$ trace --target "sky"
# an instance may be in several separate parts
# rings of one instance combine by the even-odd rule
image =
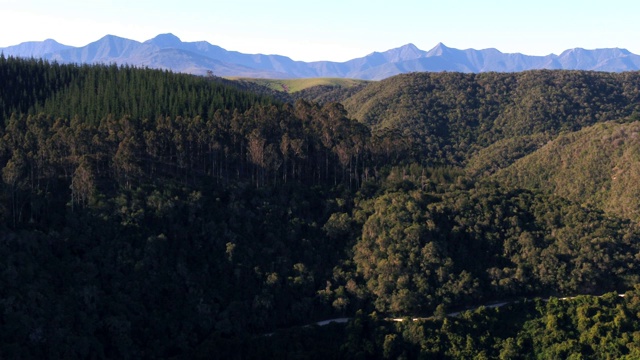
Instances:
[[[640,27],[637,19],[640,12],[640,0],[581,1],[567,0],[389,0],[326,0],[320,1],[292,0],[182,0],[176,1],[152,0],[0,0],[0,48],[25,42],[53,39],[65,45],[84,46],[107,35],[114,35],[142,42],[163,33],[172,33],[184,41],[206,41],[225,49],[251,54],[278,54],[302,61],[342,61],[365,56],[375,51],[381,52],[411,43],[423,50],[429,50],[441,42],[449,47],[460,49],[478,49],[495,48],[505,53],[519,52],[528,55],[546,55],[574,48],[623,48],[640,55]]]

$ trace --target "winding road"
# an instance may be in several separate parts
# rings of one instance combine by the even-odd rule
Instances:
[[[498,308],[520,300],[514,300],[510,301],[495,302],[487,304],[480,305],[460,311],[453,312],[447,313],[447,317],[455,317],[459,316],[464,312],[473,311],[481,307],[490,308]],[[325,326],[332,323],[344,323],[348,322],[352,318],[346,317],[338,318],[325,320],[306,325],[307,326],[317,325],[320,326]],[[414,321],[433,319],[433,316],[430,317],[420,317],[410,318]],[[407,319],[405,318],[387,318],[387,320],[392,321],[401,322]],[[576,298],[578,296],[573,296],[571,297],[567,297],[557,298],[560,300],[571,300]],[[542,299],[542,301],[548,302],[550,298],[545,298],[547,299]],[[618,294],[619,297],[625,297],[625,294]],[[534,299],[524,299],[525,301],[529,301]],[[597,297],[604,296],[601,295]]]

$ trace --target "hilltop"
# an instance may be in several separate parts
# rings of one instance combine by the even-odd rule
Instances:
[[[272,90],[291,94],[315,87],[338,88],[348,88],[366,84],[366,81],[353,79],[341,78],[311,78],[289,79],[275,79],[253,78],[247,78],[229,77],[229,79],[242,83],[254,83]]]
[[[416,160],[432,163],[463,166],[478,152],[483,149],[505,143],[500,141],[521,141],[509,145],[509,156],[538,148],[541,138],[532,142],[531,136],[545,136],[549,140],[564,131],[575,131],[598,122],[621,119],[640,111],[640,96],[637,90],[640,72],[616,73],[541,70],[515,73],[488,73],[474,74],[452,73],[424,73],[404,74],[370,84],[356,93],[344,99],[342,103],[350,116],[370,126],[374,132],[396,134],[399,146],[404,146]]]

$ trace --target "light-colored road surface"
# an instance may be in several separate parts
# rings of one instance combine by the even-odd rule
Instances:
[[[484,305],[480,305],[470,309],[466,309],[462,311],[447,313],[447,316],[452,317],[456,317],[461,315],[461,313],[468,311],[473,311],[481,307],[490,308],[496,308],[504,306],[515,301],[502,301],[504,302],[493,303]],[[310,324],[305,326],[311,326],[316,325],[321,326],[325,326],[332,323],[346,323],[353,318],[345,317],[340,318],[336,318],[320,321]],[[417,317],[415,318],[410,318],[414,321],[431,319],[434,317]],[[405,320],[407,318],[389,318],[386,320],[400,322]],[[570,300],[576,297],[564,297],[558,299],[562,300]],[[620,294],[617,296],[623,297],[626,295]],[[542,299],[543,301],[547,301],[550,299]],[[271,334],[265,334],[268,336],[273,335]]]

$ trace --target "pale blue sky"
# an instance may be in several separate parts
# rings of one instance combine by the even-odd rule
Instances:
[[[322,60],[343,61],[412,43],[424,50],[429,50],[439,42],[453,48],[496,48],[504,53],[519,52],[530,55],[546,55],[577,47],[588,49],[618,47],[640,54],[640,28],[638,19],[640,0],[579,1],[545,0],[530,1],[516,0],[406,0],[384,1],[375,0],[269,1],[247,0],[181,0],[175,1],[151,0],[0,0],[0,48],[27,41],[39,41],[52,38],[66,45],[83,46],[108,34],[144,41],[162,33],[173,33],[184,41],[204,40],[227,49],[248,53],[281,54],[296,60],[311,61]]]

